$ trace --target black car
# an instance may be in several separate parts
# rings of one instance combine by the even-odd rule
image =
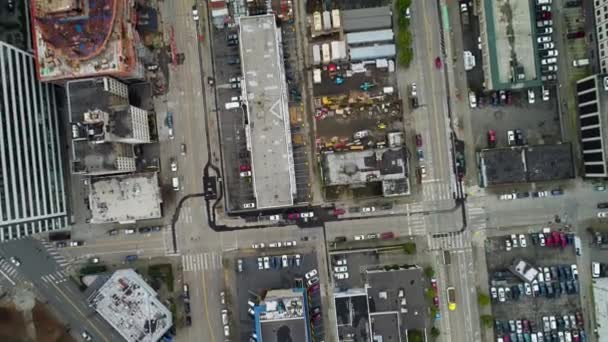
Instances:
[[[143,233],[142,234],[151,232],[153,230],[149,227],[142,227],[138,229],[139,233]]]
[[[186,313],[189,314],[191,311],[190,303],[189,302],[185,302],[184,304],[184,308]]]
[[[516,198],[526,198],[530,196],[531,195],[527,192],[521,192],[523,193],[518,193],[516,194]]]
[[[228,57],[227,64],[231,65],[235,65],[240,63],[240,58],[236,57],[230,57],[229,59]]]
[[[570,8],[577,7],[581,6],[581,1],[566,1],[565,6],[566,8]]]
[[[558,195],[563,195],[563,190],[559,189],[553,189],[552,191],[551,189],[551,194],[555,196]]]
[[[15,0],[7,0],[7,9],[9,12],[13,12],[15,9]]]
[[[152,230],[152,231],[156,232],[160,232],[162,229],[162,227],[160,226],[156,226],[151,228]]]
[[[411,100],[411,104],[412,108],[416,109],[417,108],[419,107],[418,98],[416,97],[412,97]]]
[[[608,208],[608,202],[601,202],[603,203],[598,203],[597,206],[598,209],[603,209]]]
[[[525,143],[525,139],[523,133],[521,129],[516,129],[515,132],[515,141],[517,145],[524,145]]]
[[[186,318],[186,324],[187,326],[191,326],[192,324],[192,319],[190,315],[187,315]]]

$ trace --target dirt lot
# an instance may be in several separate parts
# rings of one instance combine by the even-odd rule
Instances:
[[[37,302],[32,312],[33,319],[36,329],[36,339],[34,340],[28,337],[26,333],[26,326],[23,314],[15,309],[14,305],[0,306],[0,341],[9,342],[33,341],[42,342],[72,342],[75,340],[66,332],[66,328],[57,321],[45,307],[42,303]]]

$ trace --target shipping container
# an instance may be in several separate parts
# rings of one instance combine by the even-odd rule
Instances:
[[[317,68],[313,70],[313,82],[316,84],[318,84],[322,82],[321,74],[321,70]]]
[[[313,45],[313,65],[319,65],[321,62],[321,54],[320,47],[318,44],[314,44],[316,45]]]
[[[344,41],[332,41],[331,44],[331,49],[332,55],[331,59],[332,61],[336,61],[346,59],[346,45]]]
[[[337,9],[335,9],[331,11],[332,19],[332,27],[335,29],[337,29],[341,27],[340,11]]]
[[[314,12],[313,15],[313,27],[314,31],[322,31],[322,21],[320,12]]]
[[[332,27],[331,20],[331,16],[329,11],[324,11],[323,14],[323,30],[328,31],[329,29],[330,31]]]
[[[330,63],[331,59],[330,44],[326,43],[322,45],[322,60],[324,64],[326,64]]]

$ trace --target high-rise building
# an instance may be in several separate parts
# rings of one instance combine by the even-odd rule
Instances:
[[[594,0],[595,25],[596,29],[596,36],[598,52],[598,59],[601,73],[608,73],[608,0]]]
[[[67,228],[68,218],[62,156],[62,146],[58,132],[58,113],[56,108],[54,86],[37,81],[33,55],[0,41],[0,234],[0,240],[4,241],[50,230]]]
[[[583,165],[583,176],[590,178],[603,178],[608,177],[608,82],[608,75],[604,74],[597,74],[585,78],[578,81],[576,86],[582,155]]]

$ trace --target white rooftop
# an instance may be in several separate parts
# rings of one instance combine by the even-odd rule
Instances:
[[[242,87],[245,97],[245,107],[247,118],[248,147],[251,151],[254,194],[257,200],[257,208],[292,206],[295,190],[295,175],[294,171],[288,108],[288,98],[281,47],[281,35],[276,26],[275,15],[264,15],[238,18],[239,22],[240,50],[243,82]]]
[[[128,341],[152,342],[158,341],[173,324],[171,312],[158,300],[156,292],[132,269],[124,269],[115,271],[110,279],[95,292],[90,298],[90,303],[103,318]]]
[[[595,318],[596,318],[599,340],[604,340],[608,338],[608,278],[598,278],[593,280],[593,297],[595,301]]]
[[[153,172],[149,173],[144,173],[128,175],[123,175],[91,179],[89,200],[92,215],[91,223],[102,223],[121,222],[123,223],[134,222],[138,220],[158,218],[162,217],[161,206],[161,196],[157,173]]]

